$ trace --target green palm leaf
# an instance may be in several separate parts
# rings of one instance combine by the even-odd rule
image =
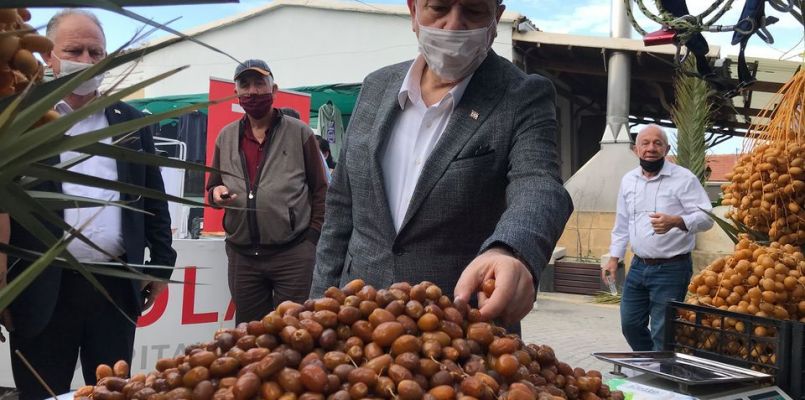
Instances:
[[[6,287],[0,289],[0,309],[5,309],[10,305],[12,300],[21,294],[33,281],[38,276],[49,266],[56,256],[60,254],[65,250],[70,238],[69,236],[67,239],[61,239],[43,255],[34,262],[12,281],[8,283]]]
[[[12,215],[16,221],[28,231],[33,234],[50,249],[42,256],[46,263],[42,265],[39,260],[29,266],[6,287],[0,291],[0,309],[4,309],[26,288],[33,282],[56,256],[63,254],[68,262],[83,276],[91,282],[95,288],[123,314],[130,322],[135,323],[114,301],[102,284],[91,274],[68,252],[64,251],[69,241],[78,236],[75,231],[65,238],[57,239],[30,211],[30,205],[24,202],[30,199],[26,194],[17,193],[12,186],[8,192],[0,198],[0,208]],[[13,285],[13,289],[8,289]]]
[[[675,152],[677,164],[688,169],[699,178],[701,183],[705,183],[706,157],[707,148],[705,134],[711,125],[710,115],[712,110],[712,104],[709,98],[711,91],[707,82],[697,77],[685,74],[684,70],[695,70],[695,61],[692,57],[682,66],[682,70],[677,74],[674,83],[676,101],[671,110],[671,117],[677,129],[677,136]]]
[[[114,180],[110,180],[74,172],[41,164],[32,164],[26,170],[28,175],[42,179],[62,182],[66,182],[88,186],[102,188],[132,195],[161,200],[170,201],[193,206],[204,207],[204,203],[194,201],[181,197],[170,195],[158,190],[143,187]]]
[[[114,11],[180,36],[148,47],[131,50],[119,50],[86,70],[33,86],[18,94],[0,99],[0,170],[0,212],[8,213],[20,227],[36,237],[49,249],[43,253],[19,253],[27,249],[13,249],[0,243],[0,250],[34,261],[0,292],[0,310],[4,309],[48,266],[74,269],[87,279],[108,300],[114,304],[110,295],[93,274],[108,275],[131,279],[167,281],[141,272],[171,267],[134,265],[113,262],[83,265],[65,249],[69,241],[78,239],[103,252],[76,229],[68,225],[55,211],[69,207],[107,206],[134,209],[135,202],[111,202],[61,194],[24,190],[42,179],[100,187],[131,195],[200,206],[204,204],[165,194],[161,191],[75,173],[65,169],[92,156],[110,157],[126,162],[212,172],[210,168],[98,142],[110,137],[115,142],[161,119],[172,117],[215,103],[203,103],[105,128],[73,137],[63,135],[77,122],[92,114],[99,112],[123,98],[180,70],[173,70],[113,93],[101,96],[88,104],[61,118],[40,126],[34,126],[53,107],[87,79],[130,62],[137,61],[146,55],[186,40],[193,41],[213,51],[232,57],[222,51],[123,8],[129,6],[233,2],[228,0],[5,0],[2,7],[96,7]],[[52,166],[41,164],[45,159],[67,151],[76,151],[86,154]],[[47,226],[56,227],[68,235],[54,235]],[[119,311],[125,315],[120,307],[115,304]]]
[[[153,215],[152,213],[127,205],[134,202],[128,201],[110,201],[72,195],[61,193],[38,191],[28,190],[26,193],[46,208],[50,210],[61,210],[68,209],[107,206],[117,207],[148,215]]]
[[[121,278],[183,284],[183,281],[167,279],[153,276],[143,273],[137,270],[158,269],[182,270],[189,268],[194,268],[199,269],[199,267],[172,267],[152,265],[136,264],[125,264],[130,267],[136,268],[134,271],[121,269],[121,264],[115,263],[81,263],[87,270],[93,274],[116,277]],[[44,253],[23,249],[18,247],[0,243],[0,250],[6,253],[10,256],[29,261],[35,261],[42,257]],[[75,270],[77,269],[72,265],[63,257],[56,257],[51,261],[51,265],[66,269]]]
[[[51,142],[57,137],[62,135],[74,125],[99,111],[119,102],[123,98],[147,86],[172,75],[186,68],[185,66],[174,69],[115,93],[98,97],[89,104],[59,118],[49,123],[30,130],[12,144],[5,149],[12,157],[0,162],[0,167],[15,167],[15,161],[24,163],[28,162],[29,153],[41,151],[40,147]],[[26,131],[39,117],[30,117],[31,109],[41,109],[39,116],[56,106],[63,96],[55,98],[48,94],[40,103],[51,103],[44,106],[33,107],[20,113],[18,117],[19,121],[15,121],[8,129]],[[120,124],[110,126],[111,129],[101,130],[111,136],[125,132],[128,125]],[[70,83],[84,75],[82,70]],[[95,75],[90,75],[81,79],[80,83]],[[76,138],[76,141],[89,140],[82,138]],[[100,140],[94,137],[94,141]]]

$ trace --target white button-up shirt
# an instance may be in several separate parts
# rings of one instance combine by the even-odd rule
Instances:
[[[120,207],[109,206],[105,207],[77,208],[64,210],[64,218],[67,223],[75,228],[80,229],[83,235],[110,254],[114,256],[122,256],[125,252],[124,242],[122,232],[122,213]],[[118,180],[118,175],[116,160],[106,157],[93,156],[68,169],[71,171],[109,180]],[[120,199],[119,192],[64,182],[62,186],[63,193],[78,196],[102,200],[116,201]],[[66,249],[81,262],[98,262],[109,261],[109,257],[90,247],[79,239],[73,239]],[[109,125],[104,112],[100,111],[75,124],[66,134],[73,136],[82,134],[104,128]],[[72,113],[72,108],[63,101],[57,104],[56,109],[62,115]],[[59,156],[63,163],[83,154],[75,152],[65,152]],[[101,141],[105,143],[111,143],[111,138]]]
[[[658,174],[650,179],[644,176],[640,167],[629,172],[622,178],[617,203],[617,212],[615,226],[611,235],[610,255],[623,259],[628,241],[631,245],[633,253],[643,258],[668,258],[692,251],[695,245],[695,234],[710,229],[713,225],[713,220],[701,210],[711,211],[712,207],[706,192],[696,177],[688,170],[667,161]],[[664,234],[656,234],[652,228],[649,215],[656,212],[682,217],[688,231],[675,228]]]
[[[466,77],[449,91],[439,102],[427,107],[421,96],[420,84],[425,65],[424,59],[420,54],[412,64],[405,77],[398,95],[398,99],[402,112],[394,126],[381,163],[385,184],[385,189],[395,229],[399,232],[424,164],[441,136],[455,107],[461,99],[472,76]]]

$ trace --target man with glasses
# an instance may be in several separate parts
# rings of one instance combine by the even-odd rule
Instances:
[[[321,296],[326,289],[359,278],[378,288],[397,282],[432,281],[459,301],[470,301],[484,279],[496,278],[497,288],[489,299],[478,293],[482,314],[514,326],[533,308],[539,274],[547,262],[572,210],[572,203],[560,180],[556,147],[555,90],[546,78],[527,74],[490,50],[504,6],[496,0],[408,0],[412,26],[420,47],[415,60],[383,68],[366,77],[349,126],[330,189],[311,296]]]
[[[610,258],[602,268],[602,279],[613,279],[620,259],[624,259],[627,243],[631,244],[634,255],[623,289],[620,312],[622,331],[633,351],[663,350],[663,341],[666,305],[670,301],[683,301],[692,273],[691,252],[695,245],[695,234],[711,229],[713,222],[705,212],[712,209],[710,201],[698,178],[685,168],[664,161],[670,149],[666,133],[658,125],[648,125],[637,134],[635,150],[641,164],[622,178],[617,203],[616,221],[611,235]]]
[[[30,286],[17,297],[10,307],[14,330],[10,334],[12,352],[18,349],[55,393],[68,392],[79,356],[85,384],[95,384],[97,364],[112,364],[121,359],[131,363],[136,319],[167,286],[164,282],[139,281],[95,275],[120,310],[109,301],[86,279],[75,271],[50,266],[44,270]],[[133,196],[107,189],[68,183],[44,182],[37,189],[103,200],[122,201],[140,212],[113,206],[64,210],[64,220],[70,225],[81,230],[97,247],[93,247],[75,238],[66,248],[78,261],[88,263],[106,262],[120,259],[132,264],[143,265],[147,246],[151,265],[174,266],[177,253],[171,248],[172,236],[167,201]],[[55,43],[52,53],[42,56],[57,78],[91,67],[106,57],[105,36],[99,20],[86,10],[66,9],[53,16],[47,26],[47,36]],[[105,157],[93,156],[71,167],[71,171],[164,192],[164,184],[158,167],[115,160]],[[125,103],[119,102],[76,123],[65,134],[76,136],[142,117],[141,113]],[[97,100],[104,75],[98,75],[81,84],[56,105],[56,111],[63,115],[70,114]],[[16,355],[12,355],[12,368],[20,399],[42,399],[50,396]],[[38,238],[15,223],[12,216],[10,239],[11,245],[39,251],[46,250]],[[132,150],[155,153],[154,141],[149,127],[133,133],[119,144]],[[9,279],[13,280],[25,270],[29,263],[9,257]],[[51,164],[68,161],[80,156],[77,152],[66,152],[45,162]],[[158,277],[169,278],[172,271],[168,269],[146,271]],[[54,235],[61,236],[64,232],[49,224]]]

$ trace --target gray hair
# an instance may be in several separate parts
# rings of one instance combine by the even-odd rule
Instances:
[[[641,135],[642,134],[646,131],[652,128],[657,129],[655,130],[659,131],[660,135],[667,146],[671,144],[670,143],[668,137],[666,133],[662,127],[656,124],[649,124],[639,131],[635,139],[635,144],[637,144]]]
[[[105,40],[105,34],[101,22],[94,13],[84,10],[76,8],[65,8],[52,17],[47,24],[46,29],[46,35],[49,39],[54,40],[55,31],[64,18],[73,15],[78,15],[86,17],[92,21],[100,30]]]

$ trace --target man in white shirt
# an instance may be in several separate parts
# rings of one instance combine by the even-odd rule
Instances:
[[[167,286],[162,282],[136,281],[99,275],[95,276],[120,310],[111,303],[83,276],[71,270],[49,266],[10,305],[14,329],[10,335],[11,351],[19,350],[31,363],[39,374],[57,394],[69,391],[77,360],[81,361],[84,380],[88,385],[96,383],[95,370],[98,364],[112,364],[119,360],[131,361],[136,319]],[[121,259],[135,265],[145,264],[145,247],[149,250],[150,264],[173,266],[177,255],[171,246],[170,218],[166,202],[95,187],[47,181],[35,189],[106,200],[120,200],[143,213],[111,206],[65,210],[63,216],[67,223],[77,228],[103,251],[74,239],[66,249],[79,261],[87,263],[111,261]],[[57,78],[88,68],[106,57],[104,32],[97,18],[87,11],[67,9],[56,14],[47,25],[47,36],[55,43],[52,52],[43,56]],[[158,167],[93,156],[69,168],[70,171],[164,192],[164,184]],[[125,103],[118,102],[76,123],[66,134],[79,135],[142,117],[141,113]],[[55,107],[60,114],[67,115],[96,100],[103,75],[85,81]],[[48,398],[48,393],[15,355],[11,358],[14,380],[22,400]],[[149,128],[143,128],[126,137],[118,145],[134,151],[154,153],[154,141]],[[44,251],[42,242],[12,219],[9,243],[30,250]],[[9,260],[9,279],[13,280],[28,267],[26,260]],[[52,165],[75,158],[79,153],[64,153],[42,163]],[[171,269],[151,269],[147,273],[164,278],[170,278]],[[49,229],[56,237],[64,234],[59,228],[48,224]]]
[[[649,125],[640,131],[636,139],[635,151],[640,161],[640,166],[626,174],[622,179],[617,202],[616,222],[611,235],[610,258],[602,269],[602,280],[614,277],[619,261],[624,258],[627,243],[631,244],[634,255],[623,289],[621,304],[621,322],[623,334],[634,351],[662,350],[665,321],[665,311],[668,301],[684,301],[692,271],[691,252],[695,245],[695,234],[712,228],[713,222],[705,212],[712,209],[710,200],[696,176],[685,168],[664,161],[670,149],[666,134],[659,126]]]
[[[477,297],[482,316],[496,318],[513,328],[533,307],[539,274],[548,261],[573,207],[559,176],[556,147],[555,92],[551,82],[540,76],[527,74],[490,50],[504,6],[497,0],[408,0],[412,26],[419,44],[419,55],[410,61],[382,68],[365,77],[327,197],[326,215],[317,254],[311,297],[321,297],[326,289],[358,278],[375,287],[386,287],[395,282],[433,281],[448,295],[465,302]],[[479,285],[488,278],[496,278],[496,289],[489,298],[478,292]]]

